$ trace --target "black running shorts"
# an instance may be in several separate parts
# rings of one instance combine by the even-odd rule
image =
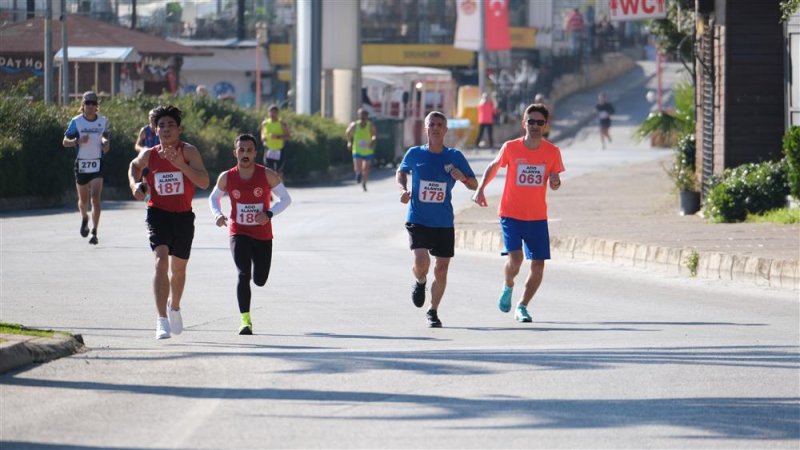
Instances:
[[[439,257],[445,257],[449,258],[454,256],[454,227],[441,228],[435,227],[429,227],[422,225],[409,223],[405,225],[409,235],[409,239],[410,249],[424,248],[429,250],[431,255]]]
[[[100,167],[98,171],[93,173],[79,173],[79,164],[83,163],[77,159],[74,165],[74,169],[76,184],[83,186],[87,184],[92,180],[96,178],[103,178],[103,168],[102,159],[100,162]]]
[[[189,259],[194,235],[194,224],[195,216],[192,211],[182,212],[170,212],[153,207],[147,208],[147,216],[146,220],[148,231],[151,250],[155,250],[157,246],[166,245],[169,249],[169,254],[182,259]]]

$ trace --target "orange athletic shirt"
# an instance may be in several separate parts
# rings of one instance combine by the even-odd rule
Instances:
[[[524,137],[505,142],[499,153],[500,167],[507,168],[505,184],[498,211],[499,216],[528,221],[547,219],[546,195],[549,177],[550,173],[560,173],[565,170],[562,161],[560,151],[556,146],[543,138],[538,148],[529,150],[524,144]]]

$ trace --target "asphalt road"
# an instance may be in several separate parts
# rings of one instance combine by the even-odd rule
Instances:
[[[800,313],[796,292],[727,284],[574,261],[550,261],[532,311],[533,324],[519,324],[495,307],[502,281],[503,259],[498,255],[457,250],[440,313],[444,329],[427,329],[423,311],[411,305],[411,258],[403,226],[406,206],[399,204],[391,170],[381,170],[366,194],[351,183],[291,188],[294,204],[276,219],[273,269],[266,288],[253,288],[254,336],[237,336],[236,276],[224,230],[214,227],[204,199],[196,199],[197,229],[183,304],[186,332],[163,342],[154,340],[155,314],[151,292],[152,260],[145,233],[143,204],[106,201],[97,247],[78,236],[79,216],[72,208],[0,215],[0,320],[82,334],[90,351],[0,376],[0,445],[5,448],[769,448],[797,448],[800,441]],[[590,129],[565,146],[566,177],[663,156],[663,152],[643,152],[627,145],[599,153],[596,135]],[[471,154],[474,170],[482,172],[491,155]],[[460,186],[456,191],[456,205],[466,206],[470,194]],[[502,183],[497,179],[489,191],[496,194]]]

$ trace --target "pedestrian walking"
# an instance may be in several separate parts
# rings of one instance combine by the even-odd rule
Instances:
[[[209,184],[209,176],[204,166],[201,154],[194,145],[180,141],[182,114],[181,110],[171,105],[156,108],[154,117],[158,136],[161,143],[140,153],[130,163],[128,175],[131,190],[136,200],[144,200],[149,192],[146,221],[151,249],[156,260],[153,287],[157,312],[156,339],[164,339],[181,333],[183,329],[181,302],[186,279],[186,270],[192,247],[195,215],[192,210],[192,200],[196,186],[204,190]]]
[[[598,94],[598,101],[596,106],[596,110],[598,114],[598,118],[602,149],[606,149],[606,140],[610,143],[612,140],[610,135],[611,119],[611,115],[615,113],[613,105],[608,101],[607,96],[603,93]]]
[[[545,139],[549,139],[551,128],[555,115],[554,111],[554,107],[548,102],[546,100],[544,94],[539,93],[534,96],[534,103],[538,103],[544,105],[547,110],[549,111],[549,115],[547,121],[543,130],[542,135]]]
[[[83,95],[79,114],[71,119],[65,132],[62,144],[65,148],[78,147],[74,168],[79,212],[81,216],[80,235],[85,238],[92,232],[88,243],[96,246],[99,242],[97,236],[101,211],[101,195],[103,187],[103,157],[110,149],[109,121],[106,117],[98,114],[99,110],[98,98],[95,92],[87,91]],[[89,224],[89,208],[91,202],[92,227],[90,231]]]
[[[410,204],[405,225],[413,255],[412,272],[415,278],[411,302],[420,309],[425,303],[425,292],[431,254],[435,259],[433,272],[434,278],[431,288],[431,302],[426,314],[429,327],[437,328],[443,326],[437,312],[446,287],[450,260],[454,255],[454,217],[451,191],[457,182],[462,182],[469,190],[475,190],[478,184],[473,171],[463,154],[457,149],[445,147],[444,142],[447,131],[447,118],[442,112],[434,111],[426,116],[424,122],[428,143],[408,149],[396,173],[396,180],[401,190],[400,201],[404,204]],[[408,189],[408,177],[411,173],[411,190]]]
[[[363,191],[367,192],[367,183],[371,163],[374,157],[374,153],[377,137],[377,132],[373,123],[368,120],[370,114],[363,108],[359,108],[357,112],[359,119],[350,123],[346,131],[347,145],[351,149],[353,160],[353,165],[356,183],[361,183]]]
[[[156,130],[156,125],[154,120],[156,108],[150,110],[148,114],[148,124],[141,128],[135,144],[135,149],[137,153],[140,153],[146,149],[156,146],[160,143]]]
[[[497,112],[496,108],[493,101],[490,97],[488,93],[484,92],[481,97],[478,107],[478,114],[479,132],[475,146],[480,147],[485,130],[488,134],[489,148],[494,148],[493,141],[493,130],[494,118]]]
[[[235,140],[233,153],[237,161],[236,166],[220,174],[216,185],[209,198],[209,205],[218,227],[228,226],[231,252],[238,272],[238,280],[236,293],[241,319],[239,335],[253,335],[253,326],[250,312],[252,295],[250,285],[251,279],[258,287],[263,287],[268,279],[272,263],[273,217],[286,209],[291,204],[291,198],[276,171],[256,163],[257,154],[255,137],[249,134],[241,134]],[[232,205],[228,217],[221,212],[221,199],[226,192]],[[278,201],[272,204],[271,199],[274,194]]]
[[[280,112],[277,105],[271,105],[268,110],[268,117],[262,122],[261,137],[265,149],[264,160],[264,165],[275,171],[282,176],[285,163],[283,151],[286,142],[290,137],[290,132],[288,126],[280,117]]]
[[[515,320],[530,323],[532,319],[527,309],[542,281],[545,261],[550,259],[550,251],[546,196],[548,184],[555,191],[561,186],[560,173],[564,171],[560,149],[541,137],[550,112],[542,104],[532,104],[526,109],[522,122],[526,136],[505,142],[494,160],[487,166],[473,199],[481,207],[488,207],[484,190],[497,174],[500,168],[506,168],[505,184],[498,211],[507,257],[504,270],[505,282],[498,303],[501,312],[510,312],[514,280],[523,264],[523,247],[526,259],[531,260],[530,272],[527,278],[522,297],[516,308]]]

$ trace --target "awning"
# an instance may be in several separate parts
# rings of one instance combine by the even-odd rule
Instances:
[[[88,62],[105,63],[109,62],[114,63],[124,63],[139,62],[142,56],[132,47],[76,47],[70,46],[68,49],[68,57],[70,62],[76,62],[81,63]],[[63,59],[63,48],[60,48],[54,57],[54,63],[60,65]]]

